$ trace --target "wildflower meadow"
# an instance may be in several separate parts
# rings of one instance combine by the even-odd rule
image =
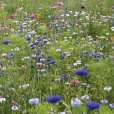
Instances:
[[[0,114],[114,114],[114,0],[0,0]]]

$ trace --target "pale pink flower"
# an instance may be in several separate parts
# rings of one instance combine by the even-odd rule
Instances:
[[[60,11],[59,9],[59,13],[63,13],[63,12],[62,8]]]
[[[53,8],[57,9],[58,7],[59,6],[54,6],[51,8]]]
[[[30,84],[25,84],[24,86],[23,84],[23,89],[26,89],[29,85]]]
[[[14,16],[17,16],[17,12],[15,12]]]
[[[2,85],[0,85],[0,88],[2,88]]]
[[[61,16],[58,16],[58,19],[61,19]]]
[[[36,65],[41,67],[42,65],[42,63],[36,63]]]
[[[8,6],[5,4],[1,5],[4,6]]]
[[[16,12],[21,12],[21,11],[20,7],[19,9],[16,9]]]
[[[78,84],[80,82],[78,80],[75,80],[71,81],[71,84]]]
[[[53,18],[56,19],[57,19],[58,15],[57,15]]]
[[[59,5],[59,2],[57,2],[56,5]]]
[[[70,50],[73,50],[73,48],[70,48]]]
[[[59,69],[56,69],[56,71],[59,71]]]
[[[87,86],[87,83],[82,83],[82,85]]]
[[[24,65],[22,65],[22,68],[26,68],[26,66]]]
[[[63,2],[58,3],[63,6],[64,5]]]
[[[67,25],[67,21],[63,23],[65,24],[63,25]]]
[[[13,88],[8,88],[10,89],[8,90],[15,91],[15,89]]]

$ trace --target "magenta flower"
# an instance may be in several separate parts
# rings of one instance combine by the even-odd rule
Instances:
[[[63,13],[63,12],[62,8],[60,11],[59,9],[59,13]]]
[[[14,19],[14,17],[12,16],[10,16],[10,19]]]
[[[16,101],[12,101],[11,103],[17,105],[17,102]]]

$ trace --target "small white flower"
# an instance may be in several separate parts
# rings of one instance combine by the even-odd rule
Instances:
[[[64,112],[60,112],[57,114],[67,114]]]
[[[103,90],[107,90],[108,92],[113,88],[108,86],[107,86],[103,88],[105,89]]]
[[[5,53],[2,54],[3,58],[4,57],[8,55]]]
[[[18,110],[18,107],[17,106],[13,106],[11,109],[14,111]]]
[[[33,98],[29,100],[29,104],[37,104],[39,101],[39,99],[37,98]]]
[[[109,33],[106,33],[106,35],[109,35]]]
[[[5,101],[7,100],[4,98],[0,98],[0,103],[4,102]]]
[[[76,97],[75,101],[71,100],[71,106],[76,106],[77,107],[82,105],[82,102],[77,98]]]
[[[114,108],[114,103],[113,103],[109,105],[109,107]]]
[[[41,72],[45,72],[47,70],[43,69],[42,68]]]
[[[109,102],[106,100],[101,100],[102,105],[103,104],[107,104]]]
[[[23,89],[27,89],[25,88],[29,87],[29,84],[25,84],[24,86],[23,84]]]
[[[77,63],[73,63],[74,66],[77,66]]]
[[[72,83],[66,82],[65,81],[65,85],[70,85]]]
[[[61,49],[57,49],[54,51],[59,52],[61,51]]]
[[[84,100],[87,99],[85,100],[89,99],[89,96],[88,95],[85,95],[80,98],[83,100]]]

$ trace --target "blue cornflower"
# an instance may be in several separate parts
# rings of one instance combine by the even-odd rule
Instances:
[[[94,56],[89,56],[89,58],[92,58]]]
[[[13,57],[14,56],[14,52],[13,54],[12,52],[8,54],[8,56]]]
[[[68,76],[66,74],[62,74],[63,78],[64,77]]]
[[[47,59],[47,61],[50,61],[52,59]]]
[[[38,62],[40,62],[40,59],[43,57],[38,57]]]
[[[51,56],[47,56],[47,58],[51,58]]]
[[[63,52],[62,55],[65,56],[66,54],[66,52]]]
[[[44,44],[48,42],[49,41],[44,41]]]
[[[34,68],[34,65],[32,65],[31,68]]]
[[[31,47],[32,47],[36,44],[30,44],[32,45],[28,45]]]
[[[11,84],[11,87],[13,87],[13,84]]]
[[[51,64],[53,64],[57,61],[52,61]]]
[[[69,77],[65,77],[65,79],[69,79]]]
[[[75,73],[76,75],[83,76],[87,76],[88,75],[88,71],[84,69],[78,69],[80,70],[76,70]]]
[[[55,95],[57,96],[50,96],[46,98],[46,101],[50,103],[55,103],[61,100],[61,96],[59,95]]]
[[[86,55],[83,57],[87,57],[87,55]]]
[[[0,74],[0,78],[1,77],[3,76],[4,78],[4,74]]]
[[[36,74],[32,74],[32,77],[36,78]]]
[[[79,44],[78,40],[76,43],[77,44]]]
[[[34,46],[32,47],[30,48],[33,49],[36,47]]]
[[[97,46],[101,46],[101,43],[98,43]]]
[[[87,51],[83,51],[82,53],[87,54]]]
[[[39,38],[38,41],[41,41],[43,39]]]
[[[41,38],[42,37],[37,37],[37,39]]]
[[[11,42],[7,41],[3,41],[3,44],[9,44]]]
[[[44,46],[44,44],[41,44],[41,46]]]
[[[63,60],[64,58],[65,57],[60,57],[60,60]]]
[[[100,108],[100,104],[97,102],[98,103],[91,101],[86,103],[86,108],[90,109],[88,110],[99,109]]]
[[[80,57],[83,57],[83,54],[81,54]]]
[[[43,39],[47,39],[47,36],[43,36]]]
[[[27,36],[26,39],[27,40],[31,40],[31,37]]]
[[[38,41],[33,44],[35,45],[40,44],[40,42]]]

